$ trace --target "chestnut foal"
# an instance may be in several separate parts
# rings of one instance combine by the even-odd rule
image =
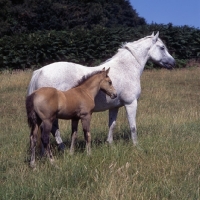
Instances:
[[[101,71],[95,72],[86,77],[83,77],[79,82],[78,86],[75,87],[66,91],[61,91],[51,87],[44,87],[34,91],[31,95],[27,96],[26,101],[26,108],[29,127],[31,128],[30,138],[31,158],[30,162],[30,166],[34,168],[35,166],[35,152],[37,140],[38,130],[41,124],[43,125],[41,139],[44,146],[45,152],[49,158],[51,163],[53,162],[53,156],[50,148],[49,137],[52,126],[55,119],[72,119],[72,138],[70,150],[71,155],[74,151],[74,145],[77,134],[78,121],[81,120],[85,139],[86,141],[86,146],[87,154],[91,154],[91,145],[90,124],[92,113],[95,106],[94,100],[100,89],[112,98],[118,97],[117,96],[116,92],[108,75],[109,69],[107,71],[105,68]]]

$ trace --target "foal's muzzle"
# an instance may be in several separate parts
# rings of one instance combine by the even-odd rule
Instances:
[[[117,93],[114,93],[110,95],[111,99],[113,99],[117,97]]]

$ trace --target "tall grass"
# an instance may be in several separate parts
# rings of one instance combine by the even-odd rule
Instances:
[[[108,130],[107,124],[108,118],[107,112],[99,113],[94,113],[91,126],[92,140],[92,156],[86,156],[83,136],[81,128],[76,146],[76,151],[73,156],[69,156],[70,130],[70,121],[60,121],[62,136],[67,148],[63,154],[58,152],[56,146],[54,138],[51,138],[52,147],[58,168],[50,165],[47,159],[38,157],[36,161],[37,167],[34,172],[29,166],[29,129],[26,122],[25,101],[27,86],[31,76],[31,72],[21,72],[13,74],[6,73],[0,74],[0,167],[1,171],[0,186],[0,199],[80,199],[85,200],[104,199],[135,199],[139,200],[146,199],[168,199],[195,200],[200,199],[200,77],[200,68],[190,68],[192,69],[174,70],[145,71],[142,76],[142,93],[138,105],[137,120],[138,138],[141,148],[135,148],[129,138],[129,129],[124,108],[120,109],[114,136],[114,143],[111,147],[105,143]]]

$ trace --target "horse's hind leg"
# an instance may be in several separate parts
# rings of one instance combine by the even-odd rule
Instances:
[[[74,152],[75,141],[77,137],[77,132],[78,124],[79,120],[77,119],[73,119],[72,122],[72,130],[71,141],[70,152],[71,156]]]
[[[58,145],[58,150],[63,151],[64,151],[65,147],[65,146],[60,135],[59,127],[58,120],[59,119],[55,119],[53,123],[52,130],[51,131],[53,135],[54,136],[56,141]]]
[[[35,128],[31,129],[30,137],[30,141],[31,155],[30,166],[33,168],[35,168],[35,153],[37,141],[38,126],[36,123]]]
[[[116,122],[118,111],[119,108],[112,108],[114,109],[110,109],[109,112],[109,131],[107,139],[107,141],[110,145],[113,141],[113,132],[116,125]]]
[[[52,126],[52,122],[49,120],[45,120],[46,121],[43,121],[42,139],[42,142],[44,146],[45,152],[49,158],[51,163],[53,163],[54,160],[53,157],[50,147],[50,133]]]

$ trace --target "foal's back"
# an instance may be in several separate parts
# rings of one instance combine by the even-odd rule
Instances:
[[[94,101],[92,101],[90,97],[80,88],[79,87],[73,88],[67,91],[61,91],[51,87],[44,87],[35,91],[32,95],[34,95],[34,103],[35,109],[42,120],[43,120],[47,118],[55,119],[53,118],[66,119],[70,119],[76,117],[80,118],[82,116],[86,114],[89,114],[94,107]]]
[[[81,118],[83,115],[90,114],[91,110],[95,107],[94,100],[93,100],[86,94],[84,90],[83,91],[80,87],[76,87],[66,91],[65,92],[59,91],[58,92],[59,103],[58,110],[57,118],[64,119],[69,119],[75,117]]]

